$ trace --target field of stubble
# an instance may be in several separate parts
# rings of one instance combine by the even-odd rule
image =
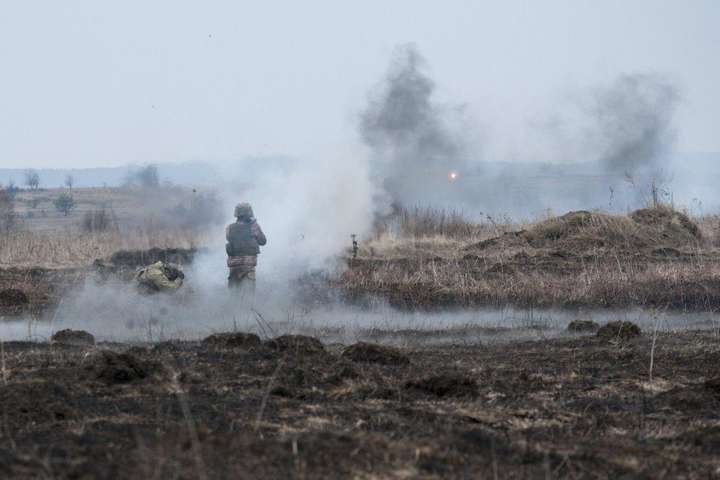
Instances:
[[[456,329],[457,343],[425,331],[420,342],[412,331],[392,333],[394,348],[379,335],[372,343],[338,344],[320,335],[263,338],[238,332],[211,336],[204,340],[133,344],[95,342],[92,338],[72,333],[47,341],[0,342],[0,476],[7,478],[493,478],[720,478],[720,339],[715,331],[638,332],[629,327],[590,329],[554,339],[466,344]],[[361,305],[369,297],[380,297],[398,309],[415,310],[511,305],[530,307],[636,307],[658,310],[715,312],[720,303],[720,257],[716,248],[717,218],[693,219],[671,209],[655,207],[620,217],[581,211],[528,224],[468,223],[457,216],[426,212],[404,212],[398,225],[362,240],[355,259],[349,252],[336,271],[299,281],[304,300],[321,301],[326,290],[347,302]],[[154,228],[138,242],[119,231],[87,234],[73,231],[50,237],[42,231],[26,231],[4,236],[0,277],[0,316],[6,320],[25,316],[41,322],[51,317],[66,294],[89,278],[109,276],[132,278],[133,268],[159,259],[189,265],[202,238]]]

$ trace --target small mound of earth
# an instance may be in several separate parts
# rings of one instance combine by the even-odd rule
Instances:
[[[152,348],[152,353],[179,353],[182,349],[176,342],[170,341],[165,341],[155,344]]]
[[[575,320],[570,322],[567,328],[569,332],[578,333],[592,333],[597,332],[600,328],[599,324],[593,321],[589,320]]]
[[[405,384],[406,389],[433,395],[437,397],[448,397],[461,398],[466,397],[475,398],[478,394],[478,384],[474,379],[458,374],[450,374],[446,375],[435,375],[416,381],[410,381]]]
[[[626,321],[613,321],[601,327],[597,332],[597,337],[610,340],[612,339],[629,340],[633,338],[641,336],[641,329],[634,323]]]
[[[699,227],[685,214],[664,206],[638,210],[627,215],[612,215],[598,212],[582,211],[575,211],[539,222],[526,230],[511,232],[468,246],[465,250],[505,249],[531,247],[537,249],[549,248],[576,254],[582,252],[604,249],[627,251],[636,251],[642,249],[649,249],[658,255],[673,256],[680,254],[678,248],[695,245],[703,238]]]
[[[179,264],[184,265],[192,263],[199,250],[193,249],[183,249],[171,248],[167,249],[155,248],[147,250],[142,250],[128,251],[124,250],[113,253],[110,258],[110,261],[113,265],[134,268],[151,264],[158,262]]]
[[[51,340],[51,344],[81,346],[90,346],[95,345],[95,339],[93,335],[85,331],[81,330],[64,329],[59,331],[52,335]]]
[[[657,206],[659,207],[642,209],[632,212],[629,216],[634,222],[662,231],[664,237],[676,243],[682,243],[702,239],[702,234],[699,228],[686,214],[664,206]]]
[[[713,393],[719,397],[720,397],[720,377],[718,377],[707,380],[704,384],[705,389],[708,390]]]
[[[216,348],[239,348],[248,349],[260,347],[262,344],[260,337],[256,334],[240,332],[231,332],[227,333],[221,333],[213,334],[205,338],[202,342],[204,346]]]
[[[406,365],[410,363],[409,358],[399,350],[395,348],[364,342],[360,342],[344,348],[341,357],[356,362],[375,363],[383,365]]]
[[[21,290],[11,288],[0,291],[0,306],[5,307],[17,307],[27,305],[29,302],[27,295]]]
[[[616,247],[633,246],[642,243],[637,231],[637,227],[631,219],[625,216],[618,216],[586,211],[574,211],[561,216],[548,219],[535,225],[525,233],[525,237],[530,245],[536,248],[556,248],[561,247],[568,250],[575,251],[608,246]]]
[[[89,379],[103,381],[109,384],[129,383],[146,379],[156,370],[157,365],[141,361],[133,355],[128,353],[118,353],[108,350],[100,350],[87,354],[83,360],[83,369]]]
[[[351,380],[360,378],[362,376],[353,365],[353,364],[344,360],[342,360],[335,364],[332,372],[325,376],[325,380],[331,384],[339,384],[346,380]]]
[[[499,247],[506,248],[518,247],[522,248],[527,246],[527,241],[525,237],[526,233],[525,229],[520,231],[512,232],[506,232],[501,236],[488,239],[468,246],[463,249],[464,251],[485,250]]]
[[[301,335],[283,335],[274,339],[270,340],[266,343],[269,347],[273,348],[281,352],[290,351],[295,353],[312,355],[325,353],[325,349],[322,343],[317,338]]]

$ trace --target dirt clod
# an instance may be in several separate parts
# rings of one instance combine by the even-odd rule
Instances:
[[[567,328],[570,332],[576,333],[597,332],[601,326],[599,324],[593,321],[589,320],[575,320],[570,322]]]
[[[91,346],[95,344],[95,339],[93,335],[83,330],[64,329],[59,331],[52,335],[51,339],[51,343],[61,345],[87,346]]]
[[[458,374],[448,374],[446,375],[435,375],[415,381],[410,381],[405,384],[406,389],[433,395],[441,398],[446,397],[453,397],[457,398],[468,397],[475,398],[478,394],[478,384],[474,379]]]
[[[396,348],[363,342],[359,342],[344,349],[342,353],[342,357],[350,360],[356,362],[376,363],[384,365],[406,365],[410,363],[409,358]]]
[[[83,360],[83,367],[89,378],[95,380],[100,380],[111,384],[126,383],[143,380],[150,376],[153,369],[151,365],[141,361],[134,356],[128,353],[118,353],[108,350],[98,350],[98,351],[87,354]]]
[[[266,343],[268,346],[281,352],[289,351],[293,353],[313,355],[325,353],[325,349],[322,343],[317,339],[313,337],[301,335],[283,335],[274,339],[270,340]]]
[[[707,380],[704,384],[705,389],[708,390],[716,395],[720,397],[720,377],[718,377]]]
[[[0,291],[0,306],[5,307],[15,307],[27,305],[29,302],[27,295],[23,291],[16,289],[11,288]]]
[[[239,348],[248,349],[260,347],[262,343],[260,337],[256,334],[240,332],[230,332],[226,333],[221,333],[213,334],[201,341],[204,346],[218,348]]]
[[[634,323],[626,321],[613,321],[601,327],[597,332],[597,337],[610,340],[613,339],[628,340],[640,336],[641,332],[640,328]]]

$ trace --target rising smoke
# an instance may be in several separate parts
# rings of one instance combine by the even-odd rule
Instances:
[[[457,189],[450,188],[447,177],[452,172],[465,170],[467,163],[467,146],[462,137],[453,127],[458,120],[459,110],[441,105],[434,100],[435,84],[427,73],[427,64],[414,45],[406,45],[398,48],[385,79],[370,95],[368,105],[362,113],[359,126],[361,138],[370,151],[370,174],[379,194],[375,200],[376,213],[386,213],[391,204],[416,205],[446,205],[454,202]]]
[[[676,138],[673,120],[680,96],[677,88],[666,77],[655,74],[633,74],[620,76],[611,85],[595,89],[585,110],[591,119],[590,129],[587,133],[598,156],[597,160],[609,173],[652,174],[668,165],[669,156]]]
[[[565,112],[554,112],[552,122],[541,122],[546,126],[552,124],[561,128],[542,129],[540,143],[551,148],[541,154],[530,145],[521,157],[502,165],[493,162],[505,158],[482,158],[477,143],[471,142],[465,120],[460,109],[441,104],[435,99],[436,85],[429,75],[426,61],[413,44],[397,48],[385,79],[370,93],[368,104],[362,112],[359,124],[360,137],[369,150],[369,170],[376,194],[373,202],[375,214],[385,215],[394,205],[443,207],[461,211],[471,217],[506,214],[516,217],[555,211],[586,208],[622,209],[635,208],[646,202],[652,185],[667,182],[676,134],[673,121],[680,97],[678,90],[670,80],[660,74],[625,74],[608,84],[585,90]],[[599,173],[604,176],[605,183],[588,186],[582,178]],[[557,165],[540,165],[536,158],[541,157],[552,160],[563,160],[568,163]],[[570,178],[559,188],[547,180],[553,176]],[[515,145],[526,143],[517,134],[513,140]],[[458,177],[447,178],[451,172],[458,172]]]
[[[331,261],[350,245],[350,235],[369,233],[374,215],[387,213],[394,203],[455,208],[471,214],[476,211],[524,216],[533,211],[607,208],[607,184],[578,184],[571,188],[573,175],[581,176],[588,171],[564,165],[551,169],[530,169],[526,165],[497,169],[487,163],[480,168],[480,155],[459,126],[464,120],[460,109],[441,104],[435,99],[436,87],[427,72],[427,64],[414,45],[398,48],[385,79],[373,90],[359,120],[360,137],[368,149],[368,158],[246,159],[220,168],[223,182],[216,186],[223,201],[224,223],[232,221],[233,206],[240,201],[250,201],[269,241],[259,259],[258,308],[271,322],[295,318],[297,307],[291,303],[292,281],[308,272],[335,264]],[[664,168],[675,138],[673,118],[679,99],[678,91],[667,79],[656,75],[623,75],[610,85],[591,90],[583,102],[574,140],[581,145],[571,150],[584,153],[575,164],[595,164],[610,176],[650,174]],[[89,282],[64,304],[56,319],[66,325],[95,325],[103,331],[121,337],[158,335],[157,327],[183,326],[184,331],[208,333],[216,329],[249,328],[256,324],[254,315],[238,318],[235,300],[225,287],[226,270],[223,228],[208,227],[209,253],[200,256],[188,272],[190,296],[184,304],[168,298],[159,302],[142,297],[126,285],[105,286]],[[448,177],[451,171],[461,174],[457,181]],[[176,337],[183,332],[163,332]]]

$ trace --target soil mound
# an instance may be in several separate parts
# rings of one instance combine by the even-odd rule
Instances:
[[[325,353],[325,349],[322,343],[317,339],[313,337],[301,335],[283,335],[274,339],[270,340],[266,343],[269,347],[281,352],[289,351],[293,353],[310,355],[323,354]]]
[[[215,348],[240,348],[247,349],[256,348],[262,345],[260,337],[256,334],[240,332],[231,332],[227,333],[221,333],[213,334],[201,341],[204,346]]]
[[[406,365],[410,363],[409,358],[396,348],[363,342],[359,342],[344,349],[341,356],[346,359],[356,362],[375,363],[383,365]]]
[[[683,246],[695,244],[703,238],[700,229],[687,215],[664,206],[660,206],[635,211],[628,215],[615,215],[586,211],[575,211],[539,222],[527,230],[512,232],[469,246],[464,250],[482,250],[490,248],[530,247],[571,252],[582,252],[590,250],[605,249],[631,251],[650,249],[654,250],[663,249],[668,252]]]
[[[527,246],[527,241],[525,237],[526,231],[522,229],[521,231],[511,232],[507,232],[500,236],[481,241],[464,248],[465,251],[481,250],[485,250],[499,247],[504,248],[520,247],[521,248]]]
[[[61,345],[86,346],[91,346],[95,344],[95,339],[93,335],[85,331],[81,330],[64,329],[59,331],[52,335],[51,339],[51,343]]]
[[[141,361],[130,353],[118,353],[108,350],[101,350],[87,354],[83,360],[83,368],[89,379],[103,381],[109,384],[129,383],[146,379],[156,370],[157,365]]]
[[[629,340],[633,338],[641,336],[641,330],[635,323],[624,321],[613,321],[601,327],[597,332],[597,337],[610,340],[611,339]]]
[[[27,295],[21,290],[11,288],[0,291],[0,307],[17,307],[27,305],[29,302]]]
[[[670,240],[674,244],[681,244],[701,240],[702,236],[700,229],[688,216],[683,213],[664,206],[660,206],[653,208],[641,209],[631,213],[630,217],[635,223],[646,226],[658,231],[665,239]]]
[[[154,353],[165,354],[163,353],[172,354],[181,353],[187,349],[187,345],[185,343],[176,341],[163,341],[159,342],[152,347],[152,352]]]
[[[408,390],[412,390],[436,396],[441,398],[446,397],[462,398],[465,397],[475,398],[478,394],[478,384],[474,379],[458,374],[450,374],[446,375],[437,375],[429,377],[416,381],[407,382],[404,387]]]
[[[600,329],[600,325],[594,321],[588,320],[575,320],[570,322],[567,329],[571,332],[576,333],[585,333],[589,332],[593,333],[598,331]]]
[[[152,264],[158,262],[179,264],[184,265],[192,263],[196,254],[198,253],[198,249],[183,249],[171,248],[167,249],[155,248],[147,250],[137,250],[131,251],[123,250],[113,253],[110,258],[110,261],[113,265],[134,268]]]
[[[551,218],[537,224],[524,233],[524,237],[531,246],[537,248],[562,248],[573,251],[604,247],[633,248],[645,243],[641,230],[631,219],[625,216],[617,216],[585,211],[574,211],[559,217]]]

